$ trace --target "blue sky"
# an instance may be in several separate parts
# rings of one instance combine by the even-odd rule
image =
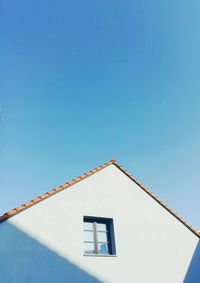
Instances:
[[[0,160],[1,164],[0,177],[0,214],[56,186],[65,182],[110,159],[115,158],[145,184],[156,194],[200,230],[200,188],[199,183],[200,153],[199,149],[200,141],[200,82],[199,78],[200,70],[200,32],[199,1],[174,0],[164,1],[153,0],[117,1],[84,1],[76,0],[72,1],[2,0],[0,6],[0,57],[1,65],[0,100],[2,121],[0,125]]]

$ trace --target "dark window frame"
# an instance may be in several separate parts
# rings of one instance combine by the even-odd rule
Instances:
[[[113,219],[111,218],[98,217],[90,216],[84,216],[83,219],[84,224],[85,222],[92,223],[93,225],[93,230],[90,230],[84,229],[84,233],[86,231],[93,231],[94,238],[94,242],[90,241],[84,241],[84,243],[94,243],[94,253],[86,253],[84,249],[84,255],[91,256],[116,256],[115,236],[114,235],[114,226]],[[104,224],[106,225],[107,241],[108,242],[102,242],[98,241],[98,233],[100,233],[103,231],[98,231],[97,226],[97,224]],[[108,253],[100,253],[98,249],[98,245],[99,243],[103,243],[107,244],[108,248]]]

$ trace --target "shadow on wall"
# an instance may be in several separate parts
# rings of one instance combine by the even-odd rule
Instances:
[[[0,281],[3,283],[66,283],[100,283],[100,281],[77,266],[57,254],[23,232],[7,221],[0,223]]]
[[[200,241],[199,241],[194,253],[194,254],[191,261],[187,272],[184,281],[184,283],[200,283]]]

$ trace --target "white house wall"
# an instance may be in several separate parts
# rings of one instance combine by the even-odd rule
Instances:
[[[14,216],[0,225],[0,261],[1,259],[1,249],[6,253],[12,255],[7,257],[7,265],[13,256],[10,252],[11,245],[7,243],[8,236],[1,232],[8,223],[29,237],[67,261],[73,264],[101,282],[112,283],[179,283],[183,282],[198,243],[198,238],[188,229],[147,194],[113,164],[76,184]],[[116,257],[96,257],[83,255],[83,216],[92,216],[113,218],[116,244]],[[14,273],[13,278],[17,278],[19,269],[9,271]],[[5,278],[2,282],[6,283],[6,273],[2,269],[2,273]],[[29,273],[29,270],[20,269],[20,273]],[[65,282],[63,276],[57,282]],[[15,257],[24,255],[19,253]],[[80,280],[86,283],[87,279]],[[73,277],[70,282],[73,282]]]

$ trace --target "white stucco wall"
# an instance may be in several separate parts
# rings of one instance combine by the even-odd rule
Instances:
[[[120,283],[124,282],[129,283],[182,283],[184,279],[193,255],[198,243],[198,238],[181,223],[148,195],[114,165],[110,166],[63,191],[39,203],[4,222],[0,226],[1,231],[8,222],[31,238],[36,240],[40,243],[63,258],[79,267],[87,273],[93,276],[102,282],[116,283]],[[93,216],[113,218],[114,222],[116,247],[117,257],[95,257],[83,256],[83,216]],[[0,240],[4,241],[4,251],[10,247],[6,245],[6,236]],[[29,270],[22,270],[20,272],[29,272]],[[64,282],[58,278],[58,282]]]

